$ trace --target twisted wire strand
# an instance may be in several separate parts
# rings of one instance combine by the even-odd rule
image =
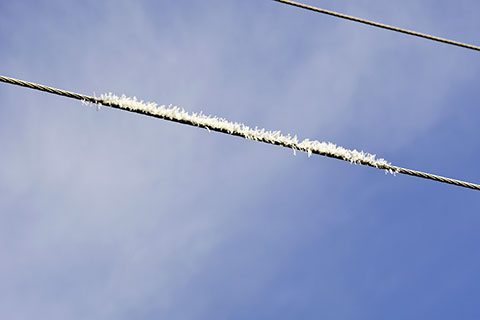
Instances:
[[[426,34],[421,33],[388,25],[355,17],[332,11],[311,6],[308,5],[287,0],[272,0],[274,1],[308,10],[329,15],[365,24],[380,28],[402,33],[423,38],[443,43],[461,47],[473,50],[480,51],[480,47],[473,45],[459,42]]]
[[[62,96],[93,103],[102,103],[99,99],[92,97],[76,93],[47,86],[17,79],[12,78],[0,75],[0,81],[20,86],[29,88],[46,92]]]
[[[142,110],[131,110],[123,108],[118,104],[106,101],[100,98],[93,97],[38,84],[27,81],[20,80],[0,75],[0,81],[11,84],[29,88],[79,100],[83,102],[88,102],[102,105],[113,108],[136,113],[192,126],[198,126],[198,124],[186,119],[174,119],[156,114],[152,114]],[[378,165],[373,165],[367,161],[359,160],[357,163],[379,169],[387,170],[394,173],[399,173],[449,184],[480,191],[480,185],[459,180],[436,175],[428,173],[395,166],[387,163]],[[271,141],[260,137],[257,141],[293,149],[298,149],[298,147],[292,143],[288,143],[279,141]],[[245,138],[249,138],[246,135],[238,132],[231,132],[226,129],[204,126],[205,129]],[[323,152],[313,151],[315,154],[346,161],[346,159],[340,156]]]

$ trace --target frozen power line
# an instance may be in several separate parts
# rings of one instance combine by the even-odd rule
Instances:
[[[355,17],[332,11],[311,6],[304,4],[291,1],[287,0],[272,0],[274,1],[305,9],[345,19],[385,29],[406,34],[423,38],[440,42],[473,50],[480,51],[480,47],[478,46],[463,43],[434,36],[417,32],[388,25]]]
[[[221,118],[194,113],[189,113],[175,106],[159,106],[154,103],[148,103],[124,96],[120,97],[110,94],[105,94],[98,98],[75,93],[8,77],[0,76],[0,81],[75,99],[80,100],[85,103],[93,103],[162,119],[180,123],[204,128],[210,131],[215,131],[292,149],[294,152],[298,150],[310,154],[316,154],[377,168],[393,173],[399,173],[473,189],[480,190],[480,185],[400,167],[392,165],[383,159],[377,159],[374,155],[360,151],[346,149],[329,142],[312,141],[307,139],[300,142],[296,136],[284,135],[277,131],[267,131],[263,129],[251,128],[241,123],[231,122]]]

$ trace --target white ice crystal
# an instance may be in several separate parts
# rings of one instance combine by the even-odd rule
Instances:
[[[233,122],[218,117],[205,115],[201,113],[189,113],[179,107],[171,105],[167,106],[163,105],[159,106],[155,103],[139,101],[135,97],[131,98],[124,95],[119,97],[111,93],[101,95],[100,99],[107,104],[113,104],[123,109],[133,111],[137,111],[169,120],[179,121],[204,128],[208,130],[227,132],[227,133],[242,136],[247,139],[255,140],[273,144],[281,145],[293,149],[294,153],[298,150],[306,152],[310,156],[314,153],[342,159],[354,163],[360,163],[378,167],[388,166],[390,164],[383,159],[376,159],[375,155],[361,151],[346,149],[329,142],[312,141],[308,139],[299,142],[297,136],[284,135],[279,131],[266,131],[265,129],[251,128],[241,123]]]

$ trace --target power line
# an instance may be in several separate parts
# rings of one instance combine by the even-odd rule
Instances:
[[[306,140],[299,142],[296,137],[285,136],[280,133],[250,128],[242,124],[230,122],[226,120],[199,114],[190,114],[176,107],[157,107],[155,103],[146,104],[141,101],[124,97],[119,98],[112,95],[103,95],[99,98],[84,95],[26,81],[16,79],[0,75],[0,81],[11,84],[21,86],[54,94],[79,100],[85,102],[93,103],[140,114],[175,122],[204,128],[210,130],[254,140],[306,152],[310,155],[312,153],[381,169],[394,173],[399,173],[476,190],[480,190],[480,185],[423,172],[394,166],[382,159],[375,159],[374,155],[353,150],[348,150],[330,143]]]
[[[440,42],[469,49],[473,50],[480,51],[480,47],[478,46],[463,43],[434,36],[417,32],[388,25],[355,17],[339,13],[332,11],[311,6],[287,0],[272,0],[274,1],[305,9],[337,17],[373,26],[389,30],[406,34],[423,38]]]
[[[92,97],[59,89],[27,81],[12,78],[0,75],[0,81],[16,85],[33,89],[50,93],[79,100],[87,102],[96,103],[102,103],[99,99]]]

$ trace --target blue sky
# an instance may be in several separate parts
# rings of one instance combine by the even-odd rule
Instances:
[[[6,319],[80,319],[91,318],[116,319],[387,319],[479,319],[480,254],[479,250],[480,202],[478,192],[406,176],[390,176],[379,170],[317,156],[295,155],[289,150],[107,108],[97,110],[73,100],[4,84],[0,88],[0,317]],[[0,1],[0,74],[86,94],[121,93],[162,104],[173,104],[236,121],[373,153],[396,165],[479,183],[480,144],[477,137],[480,66],[478,53],[315,14],[266,0],[223,1],[4,1]],[[480,3],[476,1],[312,1],[308,4],[477,45]]]

